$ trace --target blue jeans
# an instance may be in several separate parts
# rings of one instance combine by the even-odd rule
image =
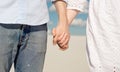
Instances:
[[[0,24],[0,72],[9,72],[12,65],[14,63],[15,72],[42,72],[43,68],[45,55],[46,51],[47,39],[47,25],[45,24],[37,26],[33,26],[17,24]]]

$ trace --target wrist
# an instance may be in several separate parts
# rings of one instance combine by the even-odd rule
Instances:
[[[61,28],[67,28],[68,29],[69,28],[69,24],[64,22],[59,22],[57,26]]]
[[[67,25],[68,23],[67,15],[62,15],[64,16],[59,16],[58,24],[62,25],[60,24],[64,25]]]

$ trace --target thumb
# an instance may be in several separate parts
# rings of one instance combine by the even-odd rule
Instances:
[[[56,30],[57,29],[53,28],[52,32],[53,38],[56,34]]]
[[[55,45],[57,42],[57,37],[56,32],[56,28],[53,28],[52,32],[53,38],[53,44]]]
[[[58,36],[57,34],[54,38],[53,36],[53,44],[56,45],[58,40]]]

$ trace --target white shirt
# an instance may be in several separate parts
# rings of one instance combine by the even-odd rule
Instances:
[[[49,18],[47,6],[46,2],[47,4],[46,0],[0,0],[1,1],[0,4],[0,23],[9,24],[21,24],[36,25],[40,25],[45,23],[49,21]]]
[[[90,70],[90,72],[120,72],[120,19],[119,21],[120,17],[120,0],[90,0],[89,7],[88,21],[87,26],[87,52],[89,64]],[[80,5],[80,4],[77,4],[78,2],[78,1],[81,2],[81,0],[76,0],[76,2],[77,5]],[[75,7],[79,8],[78,6]],[[68,0],[70,1],[72,0]]]

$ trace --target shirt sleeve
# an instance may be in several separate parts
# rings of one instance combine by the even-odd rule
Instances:
[[[68,0],[61,0],[62,1],[66,2],[66,4]],[[58,1],[56,0],[50,0],[53,2]],[[59,1],[61,1],[59,0],[57,0]]]
[[[67,9],[73,9],[78,10],[82,12],[84,12],[84,11],[87,7],[88,1],[86,0],[67,0]]]

